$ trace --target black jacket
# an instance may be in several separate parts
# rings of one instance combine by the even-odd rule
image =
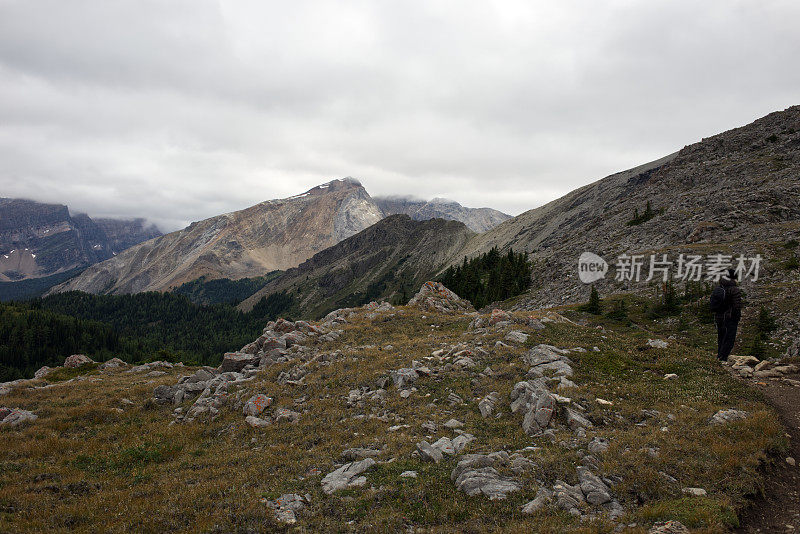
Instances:
[[[729,308],[724,312],[716,314],[717,319],[725,319],[730,318],[737,321],[741,318],[742,302],[742,296],[740,287],[737,284],[735,280],[724,278],[720,278],[720,285],[725,289],[726,295],[726,299],[729,304]]]

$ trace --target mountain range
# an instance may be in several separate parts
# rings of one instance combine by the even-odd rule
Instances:
[[[0,282],[20,281],[50,276],[81,268],[113,257],[133,245],[161,235],[157,227],[145,223],[144,219],[123,220],[109,219],[93,219],[85,214],[71,215],[66,205],[48,204],[22,199],[1,198],[0,203]]]
[[[314,312],[368,297],[399,299],[407,286],[418,282],[421,276],[434,277],[450,265],[492,250],[526,252],[534,267],[532,288],[512,304],[518,310],[584,301],[590,289],[578,279],[577,262],[583,251],[599,255],[611,265],[606,278],[594,284],[603,292],[655,291],[657,279],[647,283],[647,262],[640,281],[616,279],[614,269],[619,255],[668,256],[673,268],[680,254],[714,255],[762,257],[761,283],[745,279],[744,288],[753,299],[781,297],[779,285],[795,290],[796,271],[781,266],[791,264],[800,228],[800,106],[768,115],[748,125],[710,137],[650,163],[603,178],[547,204],[496,224],[504,215],[492,210],[469,210],[451,202],[438,200],[428,202],[396,197],[373,199],[360,184],[351,180],[336,180],[291,198],[265,202],[244,210],[194,223],[186,229],[138,245],[108,261],[93,266],[55,291],[75,289],[97,293],[124,293],[168,289],[201,276],[237,278],[261,275],[275,269],[288,270],[242,304],[244,310],[269,292],[293,291],[301,304],[298,314]],[[449,219],[469,218],[464,224],[411,224],[437,215]],[[409,218],[383,218],[388,213],[403,213]]]
[[[454,201],[442,198],[435,198],[429,201],[422,200],[411,197],[391,196],[389,197],[375,197],[374,200],[385,215],[404,214],[410,216],[412,220],[421,221],[436,218],[459,221],[463,223],[471,230],[477,233],[486,232],[501,223],[513,217],[497,210],[489,208],[467,208]]]
[[[118,294],[169,290],[201,277],[237,279],[260,276],[268,272],[296,267],[317,253],[373,225],[388,215],[410,212],[416,221],[442,218],[463,221],[474,228],[486,229],[510,217],[500,212],[486,208],[466,208],[455,202],[437,200],[429,202],[413,200],[373,199],[359,182],[350,177],[317,186],[304,193],[284,199],[266,201],[246,209],[192,223],[189,227],[141,244],[110,260],[93,266],[71,280],[55,288],[56,292],[74,290],[96,293]]]

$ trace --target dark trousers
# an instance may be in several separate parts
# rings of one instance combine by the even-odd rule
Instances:
[[[717,317],[715,319],[718,335],[718,359],[725,362],[732,351],[735,341],[739,319],[737,318],[731,318]]]

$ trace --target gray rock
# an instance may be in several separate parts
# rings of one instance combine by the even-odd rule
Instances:
[[[34,378],[38,379],[46,377],[47,375],[51,373],[54,369],[47,366],[44,366],[37,370],[34,375]]]
[[[402,478],[417,478],[418,474],[416,471],[405,471],[399,475]]]
[[[585,497],[579,485],[572,486],[562,481],[557,481],[553,488],[553,497],[558,507],[574,515],[576,511],[580,516],[580,509],[585,507]]]
[[[382,451],[378,449],[364,448],[350,448],[342,451],[341,459],[345,462],[349,462],[361,460],[367,458],[373,458],[379,456]]]
[[[703,497],[707,495],[707,491],[702,488],[690,487],[682,488],[682,492],[687,495],[699,497]]]
[[[419,376],[415,369],[408,368],[402,368],[395,371],[390,371],[390,376],[395,385],[398,389],[404,389],[406,385],[411,384],[417,380]]]
[[[609,442],[605,438],[596,437],[589,443],[588,448],[590,453],[595,455],[599,455],[607,451],[609,447]]]
[[[463,399],[458,395],[452,392],[450,392],[447,397],[447,401],[450,406],[454,406],[459,405],[464,403]]]
[[[573,375],[572,362],[566,355],[566,351],[549,345],[541,344],[529,350],[523,356],[523,360],[528,364],[532,366],[527,373],[532,376],[542,376],[546,374],[553,374],[557,376],[566,376],[568,377]]]
[[[497,392],[492,392],[485,397],[479,402],[478,407],[482,417],[486,418],[492,415],[495,407],[498,401],[498,396]]]
[[[424,440],[416,444],[416,449],[422,460],[425,461],[436,463],[438,464],[443,458],[443,454],[441,450],[434,447],[426,441]]]
[[[154,388],[153,393],[154,398],[158,401],[167,401],[172,402],[177,388],[173,386],[164,385],[160,385]]]
[[[375,460],[370,457],[360,461],[348,463],[328,474],[323,478],[321,482],[323,490],[326,494],[331,494],[336,491],[350,487],[362,485],[367,481],[365,477],[358,476],[376,464]]]
[[[290,410],[286,408],[277,408],[274,412],[274,416],[275,422],[287,421],[291,423],[295,423],[300,419],[301,415],[300,413]]]
[[[100,364],[98,368],[100,371],[128,367],[129,364],[117,357],[116,357]]]
[[[571,429],[576,430],[580,428],[592,428],[592,423],[581,414],[575,410],[570,408],[566,408],[567,423]]]
[[[521,331],[511,331],[504,337],[504,341],[513,343],[522,344],[526,342],[529,336]]]
[[[451,455],[455,455],[455,449],[453,444],[451,440],[447,437],[442,437],[432,444],[431,447],[440,451],[444,454]]]
[[[456,454],[460,453],[462,451],[466,448],[468,444],[475,440],[475,438],[472,434],[464,433],[458,436],[452,440],[452,444]]]
[[[540,487],[534,499],[523,506],[521,511],[525,514],[532,514],[540,510],[550,502],[554,495],[552,491],[544,487]]]
[[[462,428],[465,424],[455,419],[450,419],[443,425],[446,427],[452,429]]]
[[[278,521],[289,524],[296,523],[296,514],[304,509],[307,501],[303,496],[296,494],[284,494],[274,501],[268,501],[267,505],[274,510],[275,516]]]
[[[578,476],[580,488],[584,495],[587,502],[593,505],[598,506],[609,502],[612,500],[607,486],[600,478],[595,475],[585,466],[578,466],[576,469]]]
[[[272,423],[269,420],[260,418],[255,416],[250,415],[245,418],[246,423],[253,428],[263,428],[268,426]]]
[[[709,420],[709,424],[714,425],[723,424],[744,419],[750,415],[745,411],[731,409],[726,410],[720,410],[713,415]]]
[[[21,425],[25,423],[32,423],[38,419],[37,415],[30,411],[17,408],[12,409],[4,408],[0,408],[0,424],[1,424],[13,427]]]
[[[690,530],[679,521],[671,520],[664,522],[657,522],[648,530],[648,534],[689,534]]]
[[[464,470],[455,480],[457,489],[464,492],[469,496],[473,496],[483,494],[491,500],[505,499],[508,493],[521,490],[521,485],[517,482],[509,478],[501,476],[493,467],[483,467],[481,468]]]
[[[223,360],[220,369],[223,372],[238,372],[248,365],[259,366],[261,358],[257,355],[238,352],[232,352],[230,353],[224,353]]]

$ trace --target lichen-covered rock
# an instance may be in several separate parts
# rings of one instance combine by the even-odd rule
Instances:
[[[34,378],[38,379],[46,377],[49,374],[55,369],[52,368],[47,366],[43,366],[35,372],[34,377]]]
[[[244,416],[258,416],[268,407],[272,404],[272,398],[264,394],[255,394],[246,403],[243,409]]]
[[[430,281],[425,283],[419,291],[408,303],[409,306],[416,307],[422,310],[451,314],[456,313],[463,313],[475,311],[471,304],[454,293],[439,282],[434,282]]]
[[[37,421],[38,416],[32,412],[18,408],[11,409],[7,408],[0,408],[0,424],[14,427],[25,423]]]
[[[128,366],[128,364],[119,358],[115,357],[105,362],[101,363],[98,369],[102,371],[102,370],[106,370],[122,368]]]
[[[87,364],[96,363],[92,359],[84,355],[80,354],[75,354],[66,358],[64,362],[63,366],[67,368],[75,368]]]

